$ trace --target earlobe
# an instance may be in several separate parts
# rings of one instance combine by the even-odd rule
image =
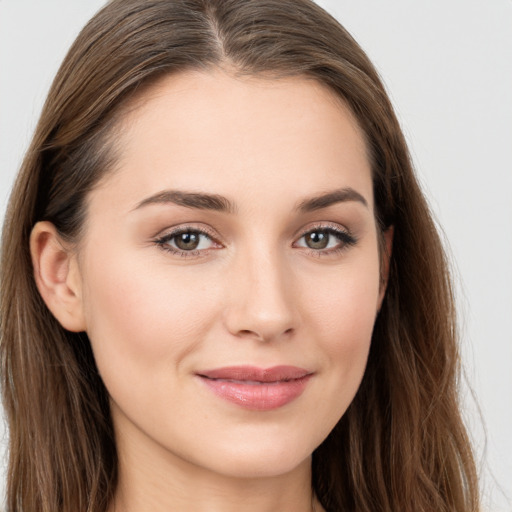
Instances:
[[[30,249],[36,285],[44,301],[49,309],[62,326],[69,331],[78,332],[85,330],[85,325],[81,295],[80,276],[75,254],[65,245],[53,224],[46,221],[36,223],[32,231],[30,239]]]
[[[378,304],[378,310],[380,310],[385,294],[388,282],[389,275],[390,261],[393,246],[394,226],[390,226],[383,234],[383,241],[381,253],[381,280]]]

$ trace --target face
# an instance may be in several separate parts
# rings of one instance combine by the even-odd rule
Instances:
[[[287,473],[309,461],[312,451],[323,441],[351,403],[364,373],[374,321],[382,295],[371,174],[362,134],[350,112],[327,90],[312,80],[297,78],[270,80],[259,78],[237,79],[220,72],[183,74],[166,78],[143,96],[122,122],[118,165],[90,195],[86,228],[78,258],[83,316],[99,370],[110,396],[116,435],[122,450],[136,449],[140,455],[188,465],[224,475],[259,476]]]

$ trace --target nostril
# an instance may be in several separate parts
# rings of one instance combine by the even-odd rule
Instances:
[[[280,336],[286,336],[291,335],[294,331],[293,327],[285,330],[280,333],[270,332],[260,332],[248,329],[243,329],[238,331],[237,336],[243,338],[247,337],[257,339],[263,341],[270,341],[270,340]]]

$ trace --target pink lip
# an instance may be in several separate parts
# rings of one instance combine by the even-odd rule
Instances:
[[[214,393],[228,401],[247,409],[264,411],[278,408],[294,400],[302,394],[313,372],[294,366],[277,366],[265,369],[249,366],[233,366],[198,372],[198,376]]]

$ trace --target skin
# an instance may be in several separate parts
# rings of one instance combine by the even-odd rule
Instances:
[[[88,333],[101,376],[110,394],[120,463],[119,485],[112,511],[311,511],[311,454],[336,424],[354,397],[364,373],[374,322],[384,294],[373,203],[371,171],[362,134],[350,111],[323,86],[303,78],[280,79],[238,78],[220,70],[173,75],[159,82],[134,104],[120,126],[120,158],[116,167],[89,196],[86,230],[77,250],[70,250],[58,237],[51,223],[38,223],[32,234],[32,250],[37,284],[46,303],[65,328]],[[218,397],[196,376],[201,370],[237,365],[257,366],[294,365],[313,373],[303,393],[289,404],[267,411],[249,410]],[[214,211],[147,199],[167,190],[221,195],[232,203],[232,211]],[[362,198],[347,198],[308,212],[296,207],[312,197],[350,188]],[[177,227],[206,231],[197,249],[174,252],[177,241],[168,234]],[[312,247],[305,233],[327,236],[327,248]],[[353,241],[328,233],[327,228],[347,233]],[[392,234],[384,234],[389,248]]]

